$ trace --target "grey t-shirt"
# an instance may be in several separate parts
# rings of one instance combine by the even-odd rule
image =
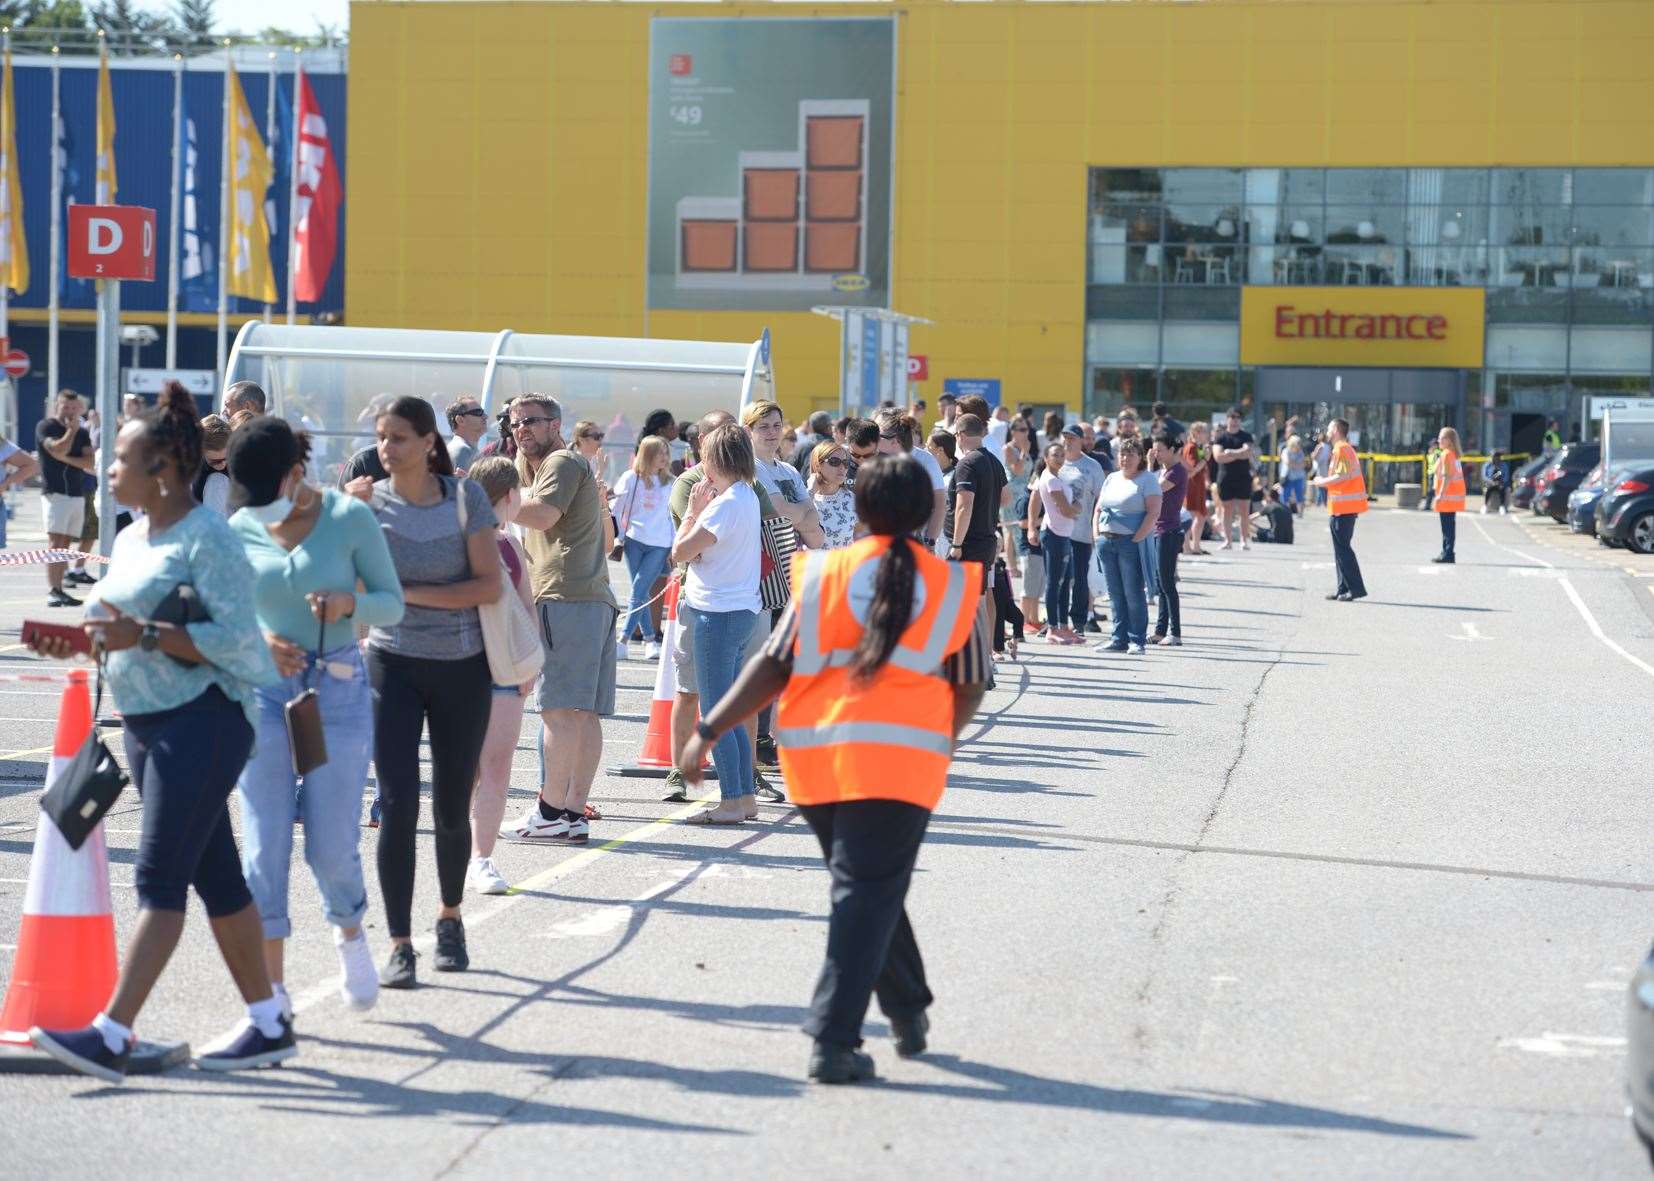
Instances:
[[[1059,477],[1069,501],[1078,511],[1073,527],[1072,540],[1079,542],[1094,542],[1093,518],[1097,500],[1105,479],[1103,468],[1097,461],[1082,453],[1077,460],[1065,460],[1059,473]]]
[[[453,583],[471,578],[465,535],[497,525],[497,519],[480,484],[465,480],[467,518],[462,536],[455,491],[461,482],[452,477],[439,477],[444,498],[429,506],[412,505],[394,492],[389,479],[374,483],[370,504],[378,520],[402,587]],[[473,656],[484,650],[477,608],[431,608],[409,604],[401,621],[394,626],[370,628],[369,642],[374,648],[404,656],[455,661]]]

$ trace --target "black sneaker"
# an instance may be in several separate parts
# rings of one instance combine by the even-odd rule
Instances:
[[[386,989],[413,989],[416,985],[416,954],[411,943],[397,942],[393,943],[390,954],[380,972],[380,986]]]
[[[909,1019],[890,1018],[890,1026],[898,1055],[905,1058],[915,1057],[925,1052],[927,1048],[927,1037],[929,1026],[928,1016],[922,1012]]]
[[[114,1084],[124,1083],[130,1059],[130,1045],[118,1053],[109,1050],[100,1031],[89,1025],[81,1029],[48,1031],[35,1026],[28,1031],[34,1046],[59,1062],[86,1075]]]
[[[435,970],[442,972],[454,972],[465,971],[469,966],[463,922],[459,917],[437,919],[436,927],[436,947],[434,955]]]
[[[90,586],[96,584],[97,579],[84,571],[78,570],[70,570],[65,574],[64,582],[80,585]]]
[[[830,1046],[817,1042],[812,1052],[807,1075],[811,1081],[831,1085],[850,1083],[875,1078],[876,1074],[873,1060],[868,1054],[848,1047]]]
[[[761,766],[770,767],[775,767],[779,766],[776,742],[772,735],[760,735],[756,740],[756,763]]]
[[[47,607],[78,607],[83,605],[82,600],[75,598],[59,588],[48,591]]]
[[[230,1072],[277,1065],[297,1054],[292,1020],[284,1015],[278,1018],[281,1033],[274,1037],[266,1035],[250,1020],[246,1020],[238,1031],[216,1049],[197,1055],[193,1064],[197,1069],[212,1072]]]
[[[754,772],[754,793],[757,799],[765,801],[778,803],[786,801],[786,796],[781,790],[772,785],[762,773]]]

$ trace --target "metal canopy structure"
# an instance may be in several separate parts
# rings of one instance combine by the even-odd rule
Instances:
[[[253,379],[267,391],[271,411],[305,425],[315,435],[365,441],[372,436],[374,413],[389,401],[408,394],[430,400],[439,413],[457,396],[476,396],[491,413],[518,395],[533,392],[557,398],[567,427],[584,418],[609,427],[610,445],[629,448],[650,411],[664,406],[680,419],[694,419],[716,408],[735,411],[750,400],[774,398],[774,380],[767,336],[750,343],[570,336],[342,326],[286,325],[253,320],[242,327],[228,359],[225,384]]]

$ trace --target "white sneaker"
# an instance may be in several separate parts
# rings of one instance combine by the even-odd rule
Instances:
[[[649,641],[645,644],[644,655],[646,660],[651,661],[658,661],[662,651],[661,644],[657,641]]]
[[[378,973],[364,933],[360,930],[355,938],[346,938],[336,928],[335,943],[343,973],[340,983],[340,997],[349,1008],[361,1012],[371,1010],[375,1004],[380,990]]]
[[[624,662],[629,659],[629,652],[626,642],[617,640],[616,643],[616,657],[617,661]]]
[[[566,818],[560,815],[554,820],[546,820],[541,816],[537,803],[530,806],[514,825],[501,829],[499,835],[506,838],[526,840],[565,840],[569,834],[569,824]]]
[[[476,893],[487,895],[504,895],[509,893],[509,884],[497,868],[490,857],[476,857],[471,860],[468,875],[468,883]]]
[[[1142,644],[1132,644],[1129,649],[1129,655],[1140,656],[1145,655],[1145,646]]]

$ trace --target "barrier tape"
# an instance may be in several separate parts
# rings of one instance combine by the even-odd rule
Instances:
[[[15,566],[86,561],[101,563],[108,563],[110,559],[106,556],[95,553],[87,553],[77,550],[39,549],[35,550],[0,553],[0,566]]]

